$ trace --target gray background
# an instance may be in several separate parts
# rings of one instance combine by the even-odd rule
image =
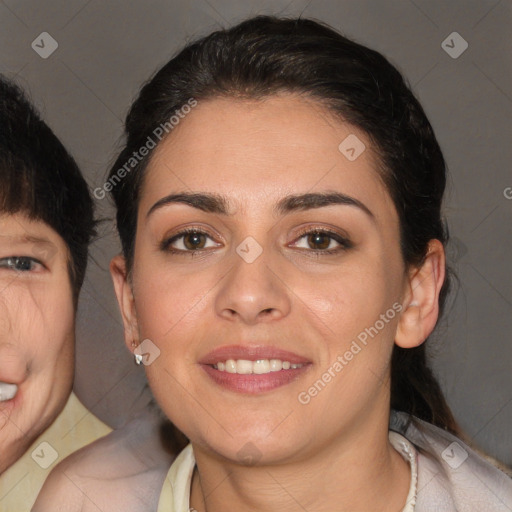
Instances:
[[[512,332],[511,200],[505,197],[504,190],[512,185],[512,95],[511,52],[512,3],[508,0],[452,1],[439,0],[291,1],[237,2],[233,0],[216,0],[127,2],[90,0],[38,1],[0,0],[0,71],[25,87],[45,118],[79,162],[92,189],[103,185],[105,173],[119,146],[124,116],[140,85],[186,41],[255,14],[268,13],[314,17],[327,22],[350,37],[383,53],[405,73],[432,121],[452,174],[445,208],[454,241],[448,252],[460,279],[459,291],[447,318],[440,327],[432,347],[435,368],[458,421],[478,445],[507,463],[512,465]],[[120,319],[108,271],[108,261],[118,248],[112,221],[105,221],[96,242],[79,309],[76,391],[88,407],[113,426],[119,426],[149,401],[142,369],[135,367],[123,343]],[[58,43],[58,50],[44,60],[30,46],[42,32],[48,32]],[[451,58],[440,45],[455,30],[470,44],[459,58]],[[112,219],[112,208],[106,199],[98,201],[98,215]]]

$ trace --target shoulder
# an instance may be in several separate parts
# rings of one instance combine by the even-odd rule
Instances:
[[[460,439],[450,433],[414,417],[401,413],[395,413],[389,426],[406,437],[418,449],[418,492],[416,505],[418,512],[437,509],[464,512],[479,512],[484,509],[488,512],[497,512],[508,509],[512,510],[512,479]]]
[[[72,454],[54,468],[47,479],[33,509],[33,512],[73,512],[77,511],[84,512],[101,510],[129,512],[147,511],[155,509],[163,482],[174,457],[165,451],[160,441],[158,424],[154,417],[146,416],[139,417],[117,430]]]

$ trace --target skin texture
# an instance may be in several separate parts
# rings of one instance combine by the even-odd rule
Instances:
[[[411,479],[408,466],[388,442],[390,358],[394,342],[406,348],[421,344],[434,327],[438,314],[438,294],[444,278],[444,254],[441,244],[433,240],[422,268],[407,268],[400,254],[398,214],[378,172],[378,164],[367,136],[336,118],[310,99],[285,94],[258,101],[217,99],[201,102],[156,149],[147,171],[140,199],[133,268],[129,275],[121,255],[113,259],[111,269],[124,320],[126,343],[130,349],[147,338],[158,347],[161,355],[145,368],[153,393],[165,413],[191,440],[197,462],[191,493],[191,505],[199,511],[242,510],[366,510],[402,510]],[[297,379],[274,390],[250,395],[220,388],[206,373],[198,362],[212,350],[223,345],[272,346],[293,352],[312,363]],[[297,399],[349,349],[353,340],[397,303],[404,308],[305,406]],[[339,192],[361,201],[372,214],[352,205],[332,205],[283,213],[275,210],[277,203],[292,194]],[[217,194],[226,197],[229,214],[205,212],[185,204],[169,204],[147,212],[166,195],[189,192]],[[346,247],[328,238],[328,249],[340,249],[330,255],[318,249],[303,232],[327,229],[351,241]],[[207,233],[202,250],[186,253],[185,236],[167,244],[184,227],[194,227]],[[349,161],[337,148],[349,134],[355,134],[367,148],[355,161]],[[256,239],[263,252],[250,264],[235,251],[248,236]],[[256,453],[257,463],[249,465],[239,460],[248,447]]]
[[[12,400],[0,402],[0,473],[21,457],[31,444],[53,421],[63,408],[71,391],[73,372],[74,350],[74,310],[68,268],[68,250],[62,238],[50,227],[39,221],[30,220],[22,214],[0,216],[0,381],[18,384],[18,393]],[[24,257],[23,263],[13,263],[13,257]]]

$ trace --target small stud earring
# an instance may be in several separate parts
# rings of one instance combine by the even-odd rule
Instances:
[[[134,358],[135,364],[140,366],[143,362],[143,359],[142,354],[134,353]],[[134,341],[131,342],[131,347],[134,348],[135,348],[138,346],[136,342]]]

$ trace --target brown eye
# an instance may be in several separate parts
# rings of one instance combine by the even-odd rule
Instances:
[[[308,250],[318,255],[322,254],[326,255],[339,253],[340,252],[352,248],[352,244],[349,239],[344,237],[337,233],[326,230],[318,229],[314,229],[310,231],[305,232],[291,245],[294,247]]]
[[[160,245],[160,250],[184,254],[186,253],[193,254],[200,251],[214,248],[219,246],[208,233],[197,230],[187,230],[179,233],[168,239],[163,241]]]
[[[307,241],[310,248],[316,250],[324,250],[328,248],[332,239],[332,237],[325,233],[319,232],[310,233],[307,237]]]
[[[205,247],[207,237],[202,233],[196,232],[192,232],[183,235],[183,244],[187,249],[192,250],[201,249]]]

